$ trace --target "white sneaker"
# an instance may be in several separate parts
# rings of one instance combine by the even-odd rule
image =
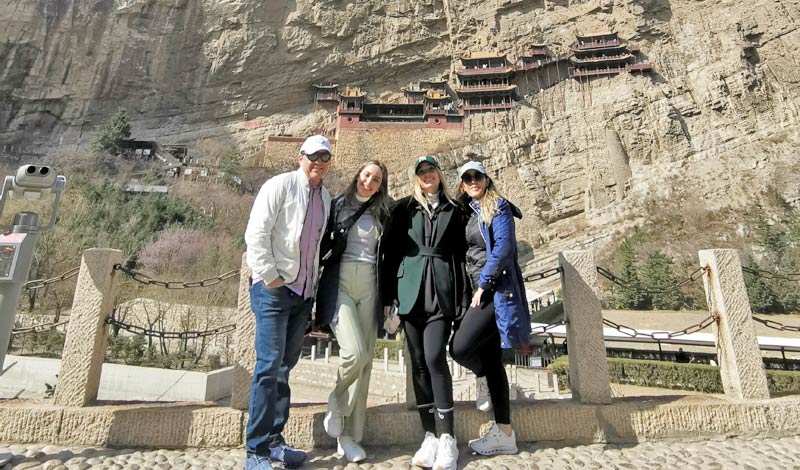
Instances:
[[[493,407],[489,390],[487,378],[485,377],[476,377],[476,408],[481,411],[486,412],[491,411]]]
[[[475,439],[469,441],[469,447],[473,449],[476,453],[483,455],[516,454],[518,451],[515,434],[513,430],[510,436],[506,435],[498,426],[496,423],[492,422],[492,426],[482,437]]]
[[[418,467],[424,467],[429,468],[433,466],[436,459],[439,444],[439,440],[432,432],[426,432],[425,437],[419,450],[415,454],[412,459],[412,464]]]
[[[334,438],[338,438],[342,434],[344,426],[344,418],[338,413],[335,396],[332,393],[329,397],[327,410],[323,422],[323,427],[328,435]]]
[[[349,436],[340,436],[337,440],[337,452],[342,455],[349,462],[360,462],[366,459],[367,457],[365,450],[361,447],[359,443],[355,442],[353,438]]]
[[[455,438],[448,434],[442,434],[439,439],[438,447],[435,461],[433,465],[433,470],[456,470],[459,452]]]

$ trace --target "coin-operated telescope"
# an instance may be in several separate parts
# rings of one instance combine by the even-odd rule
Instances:
[[[5,233],[0,234],[0,376],[5,369],[3,365],[10,340],[19,297],[23,285],[27,280],[31,266],[36,238],[39,233],[50,229],[57,223],[57,212],[61,196],[66,180],[64,176],[57,176],[55,171],[47,166],[27,164],[20,167],[14,176],[6,176],[0,194],[0,218],[8,198],[20,201],[36,201],[54,192],[54,199],[50,219],[47,225],[38,225],[38,214],[34,212],[20,212],[15,214],[12,225],[0,225],[0,229]]]

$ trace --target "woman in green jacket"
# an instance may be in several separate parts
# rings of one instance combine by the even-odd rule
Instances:
[[[389,292],[384,302],[396,301],[402,319],[411,360],[414,390],[423,428],[426,433],[421,447],[412,460],[413,464],[422,467],[431,467],[435,470],[455,470],[458,456],[458,451],[453,432],[453,403],[452,380],[446,360],[446,349],[452,327],[452,322],[458,313],[469,306],[470,296],[463,269],[466,250],[465,237],[466,211],[450,197],[437,160],[431,156],[417,158],[413,168],[412,195],[398,201],[392,212],[392,227],[388,235],[387,246],[392,247],[391,254],[387,252],[384,276],[397,277],[396,292]]]

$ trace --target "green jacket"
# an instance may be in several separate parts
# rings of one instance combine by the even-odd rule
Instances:
[[[427,214],[413,198],[408,197],[398,200],[392,211],[392,226],[386,241],[386,257],[383,274],[387,280],[396,277],[396,291],[389,289],[383,301],[387,306],[397,299],[399,307],[399,315],[408,314],[416,303],[424,288],[423,283],[426,262],[433,263],[434,286],[440,309],[445,318],[453,318],[464,309],[468,308],[470,301],[469,285],[466,277],[464,260],[466,251],[465,231],[467,212],[463,207],[454,202],[443,201],[436,219],[435,235],[430,247],[424,244],[424,225]]]

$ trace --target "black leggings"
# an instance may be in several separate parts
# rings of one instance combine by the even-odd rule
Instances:
[[[510,424],[509,385],[502,359],[502,352],[499,334],[496,324],[494,307],[491,293],[487,293],[478,307],[471,307],[460,321],[456,321],[455,328],[450,348],[454,360],[458,363],[469,369],[479,377],[486,376],[491,397],[496,422],[500,424]]]
[[[445,433],[453,435],[453,398],[452,379],[446,357],[446,348],[452,325],[451,321],[440,316],[430,321],[425,313],[413,311],[404,317],[404,327],[412,368],[412,379],[418,408],[424,430],[439,435]]]

